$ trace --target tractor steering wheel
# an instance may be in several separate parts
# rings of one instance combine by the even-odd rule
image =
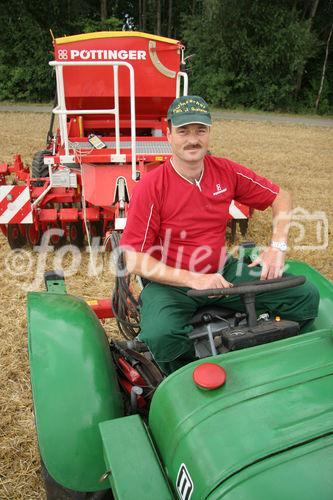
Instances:
[[[255,305],[255,296],[257,293],[270,292],[277,290],[295,287],[304,283],[306,278],[303,276],[285,276],[285,277],[263,280],[257,280],[250,282],[244,282],[230,288],[221,288],[198,290],[190,289],[187,293],[188,296],[198,297],[203,296],[220,296],[241,295],[247,315],[248,327],[254,327],[257,323]]]
[[[254,294],[290,288],[303,284],[305,281],[305,276],[285,276],[285,277],[262,280],[258,280],[240,283],[230,288],[219,288],[199,290],[191,289],[187,292],[187,296],[219,296],[242,295],[249,293],[254,293]]]

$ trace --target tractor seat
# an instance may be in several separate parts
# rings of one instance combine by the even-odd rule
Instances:
[[[210,306],[210,305],[199,308],[187,324],[192,325],[196,325],[209,323],[215,319],[223,318],[226,319],[232,317],[235,313],[235,311],[226,308],[221,306]]]

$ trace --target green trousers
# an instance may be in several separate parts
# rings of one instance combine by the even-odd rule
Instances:
[[[192,332],[193,327],[187,324],[198,308],[208,305],[220,305],[236,311],[245,312],[244,306],[239,295],[220,298],[196,297],[187,296],[188,288],[171,286],[150,282],[143,290],[141,296],[141,332],[138,338],[147,344],[160,368],[167,374],[195,359],[193,342],[188,338],[188,333]],[[314,319],[318,314],[319,296],[318,289],[307,280],[302,286],[265,293],[256,294],[256,310],[258,315],[267,312],[274,315],[278,315],[282,318],[297,321],[301,323]],[[255,277],[252,268],[248,268],[247,264],[240,265],[237,259],[230,256],[223,270],[223,276],[233,284],[258,279],[260,270],[259,266]]]

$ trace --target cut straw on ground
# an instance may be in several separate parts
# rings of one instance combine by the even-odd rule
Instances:
[[[27,343],[26,302],[26,285],[34,281],[37,256],[26,248],[32,262],[30,270],[25,269],[20,273],[16,267],[16,276],[9,272],[11,254],[5,237],[0,235],[1,288],[0,305],[0,364],[0,500],[37,500],[45,498],[40,473],[40,465],[34,425],[33,407],[30,388]],[[333,153],[332,129],[328,127],[316,127],[296,125],[229,121],[219,121],[213,126],[212,153],[227,157],[252,168],[260,174],[268,177],[293,193],[294,204],[312,213],[320,211],[325,212],[329,226],[329,237],[332,241],[333,207],[332,187]],[[11,162],[14,153],[21,153],[24,161],[29,164],[35,151],[44,149],[46,134],[50,119],[46,114],[0,113],[0,161]],[[84,251],[78,273],[65,279],[69,293],[89,299],[96,297],[106,297],[111,295],[113,281],[106,265],[98,278],[88,276],[89,256]],[[290,250],[289,257],[302,260],[312,265],[327,277],[333,280],[333,245],[322,251],[307,250],[302,251]],[[249,232],[246,238],[260,245],[269,243],[272,214],[268,211],[255,213],[249,224]],[[109,336],[118,335],[114,320],[108,320],[104,325]],[[47,271],[54,267],[54,255],[48,255]],[[43,281],[41,276],[34,289],[43,290]],[[65,257],[63,263],[68,270],[70,264],[69,258]],[[308,227],[309,238],[314,238],[313,227]]]

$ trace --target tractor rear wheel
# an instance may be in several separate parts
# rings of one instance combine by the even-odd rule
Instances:
[[[7,229],[7,237],[9,245],[11,249],[17,249],[23,247],[26,242],[26,238],[25,237],[22,233],[18,224],[8,224]]]
[[[56,482],[49,473],[46,467],[41,460],[41,470],[45,488],[47,496],[47,500],[112,500],[115,498],[110,490],[104,490],[96,492],[80,492],[69,489]]]
[[[44,164],[44,157],[45,155],[49,155],[52,153],[48,150],[44,150],[36,152],[33,158],[31,166],[31,173],[33,178],[49,177],[49,171],[48,166]]]

